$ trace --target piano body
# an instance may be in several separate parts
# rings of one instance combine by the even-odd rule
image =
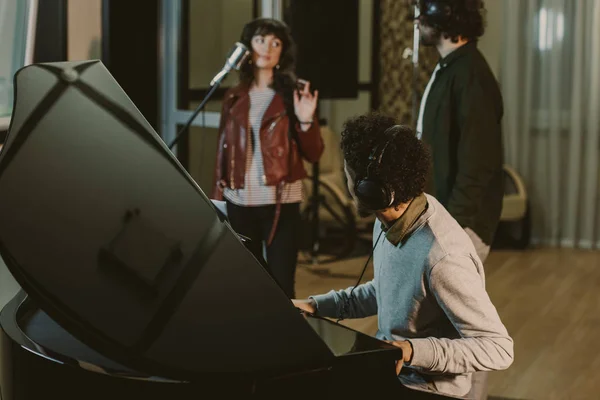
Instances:
[[[31,64],[15,74],[15,106],[9,132],[0,156],[0,255],[23,289],[0,313],[0,396],[2,400],[64,399],[192,399],[233,394],[237,398],[363,395],[372,398],[385,392],[405,393],[394,375],[394,360],[401,358],[400,349],[325,319],[301,314],[257,260],[249,252],[212,203],[183,168],[100,61]]]

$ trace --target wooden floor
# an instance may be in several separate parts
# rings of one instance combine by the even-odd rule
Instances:
[[[512,251],[493,251],[486,262],[486,284],[488,292],[509,332],[515,341],[515,361],[508,370],[490,373],[489,396],[513,399],[600,399],[600,251],[591,251],[564,249],[535,249],[522,252]],[[304,264],[299,265],[297,276],[297,297],[303,297],[349,286],[354,283],[367,257],[361,257],[334,263],[315,266]],[[369,334],[374,334],[377,328],[376,317],[361,320],[347,321],[347,325]],[[370,269],[365,276],[366,280],[373,278]]]

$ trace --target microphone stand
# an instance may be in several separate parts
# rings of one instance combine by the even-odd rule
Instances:
[[[419,101],[418,79],[419,69],[419,45],[420,37],[418,23],[415,23],[413,30],[413,42],[412,61],[413,65],[412,84],[412,123],[415,130],[417,126],[419,112],[420,108]],[[416,5],[414,8],[414,13],[415,22],[420,15],[420,9]]]
[[[320,203],[325,200],[319,192],[319,174],[320,170],[318,161],[312,164],[312,194],[310,207],[312,207],[311,240],[311,256],[312,264],[315,265],[319,264],[318,256],[320,248],[319,227],[319,209]]]
[[[212,85],[208,92],[200,104],[196,109],[192,115],[188,120],[186,124],[177,134],[173,141],[168,146],[171,151],[174,147],[187,131],[187,130],[200,111],[202,110],[216,89],[220,84],[220,79]]]
[[[196,109],[185,125],[177,134],[173,141],[168,146],[171,151],[173,148],[187,130],[197,115],[204,107],[207,102],[226,75],[233,69],[239,70],[239,69],[250,53],[248,49],[244,44],[237,42],[228,55],[225,65],[214,78],[210,81],[210,89],[200,104]]]
[[[324,276],[333,276],[329,269],[315,268],[320,264],[324,264],[341,259],[348,255],[355,248],[356,230],[356,225],[354,217],[350,207],[344,205],[327,187],[322,185],[320,175],[320,162],[318,161],[312,164],[312,174],[311,178],[312,192],[305,210],[307,221],[307,226],[310,230],[310,237],[308,253],[310,254],[310,264],[312,264],[311,272]],[[322,253],[322,238],[320,233],[321,221],[319,211],[322,209],[326,210],[330,216],[342,226],[343,244],[337,246],[339,251],[328,257],[319,257]],[[319,119],[319,123],[321,127],[327,126],[327,119]],[[324,192],[334,196],[327,198],[323,192],[323,187],[328,190]],[[328,201],[328,198],[333,201],[334,205],[340,209],[333,208]]]

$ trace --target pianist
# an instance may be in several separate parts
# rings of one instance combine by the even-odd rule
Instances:
[[[373,113],[347,120],[342,133],[342,147],[349,190],[361,215],[375,214],[377,218],[373,232],[373,248],[374,280],[346,289],[313,296],[304,300],[292,300],[297,307],[310,313],[333,318],[361,318],[378,314],[378,338],[389,341],[403,350],[403,360],[397,361],[396,372],[402,385],[411,389],[468,399],[473,372],[507,369],[513,361],[513,343],[486,291],[483,266],[470,239],[461,227],[435,198],[423,192],[430,163],[428,152],[408,127],[396,125],[392,118]]]

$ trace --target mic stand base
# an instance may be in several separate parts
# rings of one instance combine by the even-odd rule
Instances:
[[[352,207],[339,197],[339,192],[331,188],[327,182],[321,183],[319,163],[313,163],[312,168],[312,174],[310,178],[312,186],[312,192],[302,217],[306,224],[309,240],[305,248],[306,260],[301,264],[308,264],[313,265],[312,272],[330,275],[330,271],[314,268],[320,264],[328,264],[346,258],[354,249],[357,236],[356,223]],[[338,236],[328,234],[325,246],[329,251],[325,250],[326,256],[323,252],[321,229],[322,223],[319,211],[323,209],[336,225]],[[329,203],[328,199],[333,201],[333,205]],[[335,249],[332,254],[331,249]]]

